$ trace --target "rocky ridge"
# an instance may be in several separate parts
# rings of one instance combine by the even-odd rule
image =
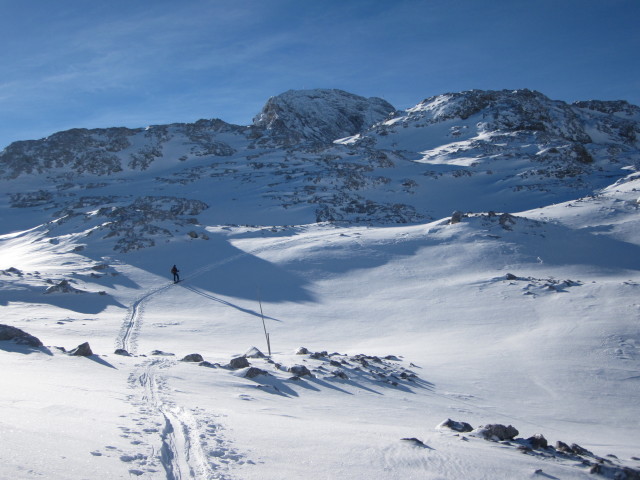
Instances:
[[[471,91],[433,96],[404,111],[398,111],[383,99],[362,97],[338,90],[288,91],[269,100],[250,126],[232,125],[218,119],[143,128],[73,129],[43,139],[15,142],[0,153],[0,181],[5,189],[6,207],[39,211],[52,237],[61,225],[95,233],[114,240],[113,248],[122,252],[152,246],[161,238],[168,240],[188,234],[192,238],[205,238],[204,226],[229,223],[225,212],[241,203],[234,211],[234,222],[258,223],[265,208],[283,224],[322,222],[379,223],[414,223],[446,216],[453,211],[516,211],[590,195],[635,171],[640,161],[640,108],[624,102],[585,101],[568,104],[529,90]]]

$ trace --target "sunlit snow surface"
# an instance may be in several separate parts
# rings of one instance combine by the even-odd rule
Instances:
[[[380,227],[314,225],[282,228],[208,227],[210,241],[182,240],[132,254],[85,256],[71,241],[52,244],[36,230],[1,237],[3,321],[39,337],[47,347],[39,350],[0,341],[3,387],[0,394],[3,477],[8,478],[303,478],[312,472],[315,478],[531,478],[539,468],[547,478],[584,478],[589,468],[569,459],[521,454],[515,447],[435,428],[447,417],[477,426],[493,423],[513,424],[523,439],[540,432],[551,442],[576,443],[600,456],[615,454],[618,462],[637,467],[640,369],[638,318],[640,231],[637,218],[637,179],[604,190],[600,196],[516,215],[504,229],[497,216],[472,215],[451,226],[446,219],[414,226]],[[250,379],[224,366],[254,345],[267,354],[262,315],[271,340],[272,361],[249,358],[251,365],[270,373]],[[66,278],[83,293],[44,293],[46,286]],[[56,347],[70,349],[87,340],[96,355],[87,358],[69,356]],[[313,374],[293,381],[287,367],[304,364]],[[200,353],[210,366],[178,361],[190,353]],[[176,262],[184,281],[171,284],[168,270]],[[300,346],[327,354],[316,357],[294,354]],[[117,346],[134,354],[129,357],[112,354]],[[359,361],[358,354],[381,359]],[[401,438],[418,438],[424,446]]]

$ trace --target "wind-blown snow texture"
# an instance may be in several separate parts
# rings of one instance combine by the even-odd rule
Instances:
[[[401,112],[380,98],[365,98],[337,90],[289,91],[269,100],[250,126],[230,125],[219,119],[141,128],[73,129],[39,140],[15,142],[1,152],[0,302],[6,335],[0,342],[3,387],[0,391],[0,478],[156,478],[295,479],[303,477],[369,479],[446,478],[637,478],[640,465],[640,333],[638,329],[640,250],[640,108],[624,102],[583,101],[568,105],[532,91],[472,91],[439,95]],[[516,438],[501,442],[483,439],[491,424],[514,425]],[[88,341],[94,354],[81,358],[64,352]],[[169,270],[174,263],[180,268],[181,283],[171,283]],[[45,346],[17,341],[25,335],[37,337]],[[449,428],[469,423],[474,433]]]

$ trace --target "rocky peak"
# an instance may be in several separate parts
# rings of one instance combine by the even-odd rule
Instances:
[[[408,119],[416,119],[423,123],[432,124],[458,119],[465,120],[475,117],[485,131],[517,132],[526,131],[543,133],[581,143],[591,143],[591,138],[585,132],[583,126],[574,109],[564,102],[552,100],[540,92],[524,89],[518,90],[503,90],[497,91],[473,90],[456,93],[449,93],[428,98],[407,111]]]
[[[433,118],[441,121],[454,118],[466,119],[484,110],[499,107],[514,106],[521,110],[533,110],[532,106],[538,106],[542,103],[552,102],[547,97],[540,93],[526,89],[520,90],[504,90],[500,91],[472,90],[455,93],[448,93],[428,98],[409,111],[427,111],[432,112]]]
[[[395,109],[392,105],[380,98],[375,97],[367,98],[336,89],[317,89],[315,90],[291,90],[269,99],[259,115],[254,118],[254,125],[266,130],[268,135],[279,143],[290,145],[301,143],[329,143],[337,139],[357,134],[388,117]]]

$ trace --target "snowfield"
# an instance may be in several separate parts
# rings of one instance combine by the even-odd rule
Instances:
[[[640,479],[640,182],[637,138],[638,106],[588,103],[570,107],[529,91],[450,94],[428,99],[403,114],[382,101],[325,90],[275,96],[252,128],[232,126],[218,120],[141,129],[72,130],[40,141],[17,142],[1,153],[0,240],[0,479],[363,479]],[[588,143],[578,121],[587,117],[595,142]],[[179,267],[181,282],[172,283],[171,265]],[[296,147],[301,136],[313,143]]]
[[[618,464],[638,467],[639,334],[638,329],[640,249],[632,186],[626,183],[625,191],[514,216],[505,229],[496,215],[472,215],[453,225],[446,219],[422,225],[391,227],[312,225],[283,229],[210,227],[210,242],[188,241],[103,259],[105,268],[96,270],[68,244],[51,245],[33,231],[2,236],[2,262],[20,271],[2,271],[3,321],[39,337],[47,347],[33,348],[0,341],[4,388],[0,392],[3,478],[301,478],[311,474],[318,478],[530,478],[539,470],[549,478],[584,478],[590,468],[570,458],[522,453],[515,447],[435,427],[448,418],[478,426],[496,423],[516,426],[522,439],[542,433],[549,442],[575,443]],[[270,359],[248,358],[250,365],[266,372],[246,379],[247,367],[236,370],[224,367],[254,346],[267,353],[260,306],[273,350]],[[65,277],[84,293],[44,293],[43,280]],[[89,341],[94,357],[70,357],[57,347],[71,348]],[[170,264],[177,263],[184,281],[175,285],[167,279]],[[591,228],[577,226],[576,212],[590,209]],[[208,365],[179,361],[190,353],[200,353]],[[306,366],[311,375],[296,376],[285,370],[295,365]],[[125,348],[132,356],[114,355],[114,348]],[[616,229],[622,219],[624,241],[617,238]],[[317,356],[295,354],[302,345]]]

